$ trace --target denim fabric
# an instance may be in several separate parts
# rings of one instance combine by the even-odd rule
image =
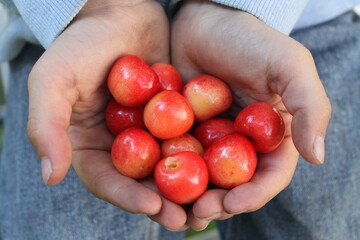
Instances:
[[[28,140],[26,133],[28,106],[27,77],[33,65],[41,54],[43,50],[33,45],[27,45],[19,57],[11,63],[10,83],[7,102],[7,110],[5,122],[4,144],[0,164],[0,239],[7,240],[80,240],[110,240],[121,239],[138,240],[169,239],[173,240],[182,239],[184,233],[173,233],[160,228],[158,224],[149,220],[147,216],[127,213],[105,202],[94,197],[81,183],[73,169],[71,169],[67,176],[59,185],[51,187],[45,186],[42,181],[39,161],[36,154]]]
[[[314,166],[300,159],[292,182],[286,189],[261,209],[253,213],[241,214],[229,220],[217,222],[223,239],[229,240],[242,239],[260,240],[264,239],[285,240],[341,240],[360,240],[360,120],[360,18],[351,11],[333,20],[307,29],[294,32],[291,36],[306,46],[312,53],[316,63],[320,77],[332,102],[333,110],[332,118],[327,133],[325,163],[320,166]]]

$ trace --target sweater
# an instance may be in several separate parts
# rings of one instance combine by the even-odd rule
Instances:
[[[2,8],[6,10],[6,15],[1,18],[7,18],[7,25],[1,30],[1,21],[0,24],[0,61],[8,61],[16,57],[23,47],[26,42],[40,43],[46,50],[71,21],[85,4],[87,0],[78,0],[64,1],[56,0],[52,1],[34,0],[0,0],[3,5]],[[349,10],[359,3],[360,5],[360,0],[271,0],[211,0],[214,2],[245,11],[255,16],[270,26],[285,34],[289,34],[293,30],[304,28],[327,21]],[[158,0],[163,6],[167,6],[170,2],[166,0]]]

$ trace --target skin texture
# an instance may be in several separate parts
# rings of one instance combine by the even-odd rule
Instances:
[[[229,190],[209,190],[198,200],[193,204],[192,213],[187,220],[187,224],[196,228],[204,227],[212,219],[225,219],[239,213],[255,211],[263,206],[287,186],[290,182],[294,173],[298,159],[298,151],[309,163],[318,164],[323,163],[324,153],[324,139],[331,112],[331,105],[319,78],[313,59],[309,51],[296,41],[264,24],[255,17],[247,13],[205,1],[186,1],[178,13],[172,25],[172,63],[180,72],[185,82],[202,73],[206,73],[216,76],[228,83],[233,92],[233,114],[237,114],[239,109],[256,102],[267,102],[274,104],[284,118],[286,128],[284,141],[275,151],[259,156],[257,169],[251,181]]]

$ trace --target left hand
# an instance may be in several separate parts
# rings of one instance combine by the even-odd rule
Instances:
[[[285,188],[290,182],[296,169],[299,153],[309,162],[313,164],[321,164],[324,157],[324,139],[331,112],[331,105],[320,80],[312,57],[309,51],[293,39],[269,27],[253,16],[247,13],[205,1],[185,1],[178,13],[172,25],[172,62],[179,70],[186,82],[198,74],[207,73],[216,76],[228,83],[233,92],[235,114],[240,108],[256,102],[264,101],[275,105],[281,112],[285,120],[286,128],[286,135],[282,144],[274,152],[258,155],[258,166],[254,175],[250,182],[241,185],[230,190],[215,189],[207,191],[202,197],[193,204],[192,211],[188,212],[187,224],[195,229],[203,229],[212,219],[226,219],[236,214],[255,211],[263,206]]]

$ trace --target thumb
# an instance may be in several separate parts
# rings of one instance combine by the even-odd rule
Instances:
[[[29,76],[28,88],[29,92],[29,116],[27,130],[28,136],[38,154],[41,161],[42,175],[45,184],[50,185],[54,185],[60,182],[65,176],[71,164],[72,155],[70,139],[67,130],[69,125],[72,108],[71,104],[68,100],[70,96],[66,94],[67,90],[63,78],[53,72],[48,71],[40,59],[33,69]]]
[[[331,115],[331,105],[317,72],[314,61],[310,52],[304,47],[299,44],[286,60],[279,65],[275,74],[276,80],[271,83],[271,88],[282,97],[283,102],[288,111],[293,117],[291,127],[292,135],[295,146],[304,159],[313,164],[322,164],[324,160],[325,147],[324,142],[326,131]]]

